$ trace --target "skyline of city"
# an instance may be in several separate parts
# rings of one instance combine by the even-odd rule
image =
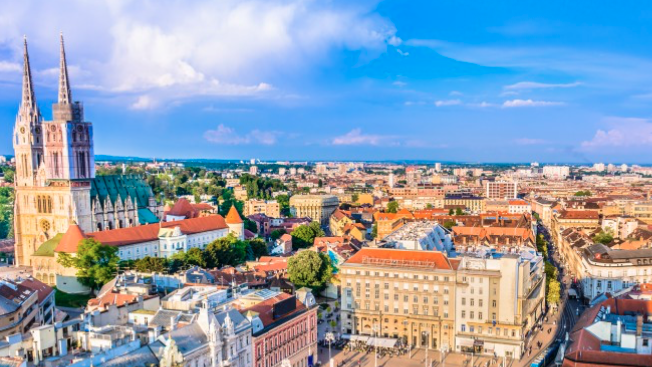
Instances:
[[[56,97],[57,35],[61,30],[66,36],[74,100],[85,100],[88,120],[96,126],[96,154],[179,159],[215,159],[310,160],[488,162],[649,163],[652,144],[649,98],[650,52],[645,48],[652,5],[634,4],[626,10],[615,7],[594,7],[586,14],[586,3],[565,4],[565,12],[559,12],[557,1],[538,5],[535,18],[515,2],[479,5],[382,2],[345,3],[265,2],[224,2],[217,5],[201,2],[175,13],[175,2],[159,7],[129,3],[86,6],[79,2],[62,5],[27,3],[8,7],[8,16],[0,20],[0,105],[0,136],[10,137],[18,107],[23,33],[27,36],[32,58],[36,99],[47,120],[49,107]],[[0,154],[12,153],[11,139],[1,139]],[[28,19],[49,19],[45,22],[32,22]]]

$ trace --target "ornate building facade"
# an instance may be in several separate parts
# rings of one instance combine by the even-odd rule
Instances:
[[[16,164],[15,193],[15,248],[17,265],[32,265],[31,256],[40,245],[60,233],[65,233],[72,223],[78,224],[82,230],[89,232],[113,228],[128,227],[146,223],[158,222],[163,209],[155,202],[150,188],[130,189],[122,186],[102,191],[106,187],[107,177],[95,178],[95,168],[93,142],[93,125],[84,119],[83,105],[79,102],[73,102],[69,80],[63,38],[61,36],[59,89],[57,102],[52,107],[52,121],[44,121],[36,102],[26,41],[24,45],[24,64],[22,86],[22,98],[15,125],[13,136]]]

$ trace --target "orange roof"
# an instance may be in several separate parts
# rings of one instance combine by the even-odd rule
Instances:
[[[290,298],[292,296],[286,293],[280,293],[278,295],[264,301],[258,303],[240,312],[244,313],[249,310],[252,311],[257,312],[259,317],[262,322],[264,327],[270,326],[273,322],[278,321],[278,319],[287,317],[291,315],[302,311],[306,309],[306,306],[297,299],[296,299],[296,308],[285,314],[280,316],[275,320],[273,315],[274,309],[274,305],[277,303]]]
[[[226,223],[229,224],[236,224],[243,223],[243,221],[236,209],[235,206],[231,206],[231,207],[226,217]]]
[[[219,215],[210,215],[204,217],[185,219],[177,221],[164,222],[140,226],[88,233],[87,237],[93,238],[105,245],[116,246],[120,246],[150,241],[158,239],[159,228],[173,228],[178,226],[183,234],[192,234],[215,230],[228,228],[223,217]],[[76,245],[72,250],[66,252],[76,252]],[[64,242],[65,234],[60,244]]]
[[[132,303],[138,301],[138,295],[124,294],[118,293],[108,292],[100,297],[91,299],[88,302],[88,307],[96,309],[103,308],[108,305],[112,304],[118,306]]]
[[[453,269],[448,259],[443,253],[436,251],[424,251],[374,248],[363,248],[345,262],[345,263],[352,264],[364,264],[366,259],[381,260],[404,261],[418,261],[423,262],[434,263],[436,269]]]
[[[85,237],[79,226],[75,223],[74,223],[68,227],[68,229],[61,239],[54,251],[56,252],[73,253],[77,252],[77,247],[80,241],[84,239]]]

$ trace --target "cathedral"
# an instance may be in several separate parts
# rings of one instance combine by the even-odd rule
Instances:
[[[102,176],[95,177],[95,169],[92,124],[84,119],[83,105],[72,98],[63,39],[61,35],[60,54],[60,70],[57,103],[52,105],[52,121],[44,121],[36,103],[26,39],[24,43],[24,64],[22,84],[22,98],[13,133],[16,168],[15,183],[15,249],[17,265],[31,266],[33,253],[45,242],[60,234],[65,233],[71,224],[77,224],[83,232],[93,232],[131,227],[159,222],[163,214],[163,207],[156,202],[151,188],[141,177],[132,175]]]

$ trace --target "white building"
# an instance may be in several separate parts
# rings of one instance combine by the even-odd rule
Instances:
[[[570,174],[570,168],[567,166],[543,166],[543,175],[547,178],[553,180],[565,180]]]
[[[453,244],[451,235],[448,230],[435,221],[421,221],[419,222],[409,222],[387,236],[377,245],[380,247],[387,247],[399,249],[432,251],[440,251],[446,253],[452,250]]]

